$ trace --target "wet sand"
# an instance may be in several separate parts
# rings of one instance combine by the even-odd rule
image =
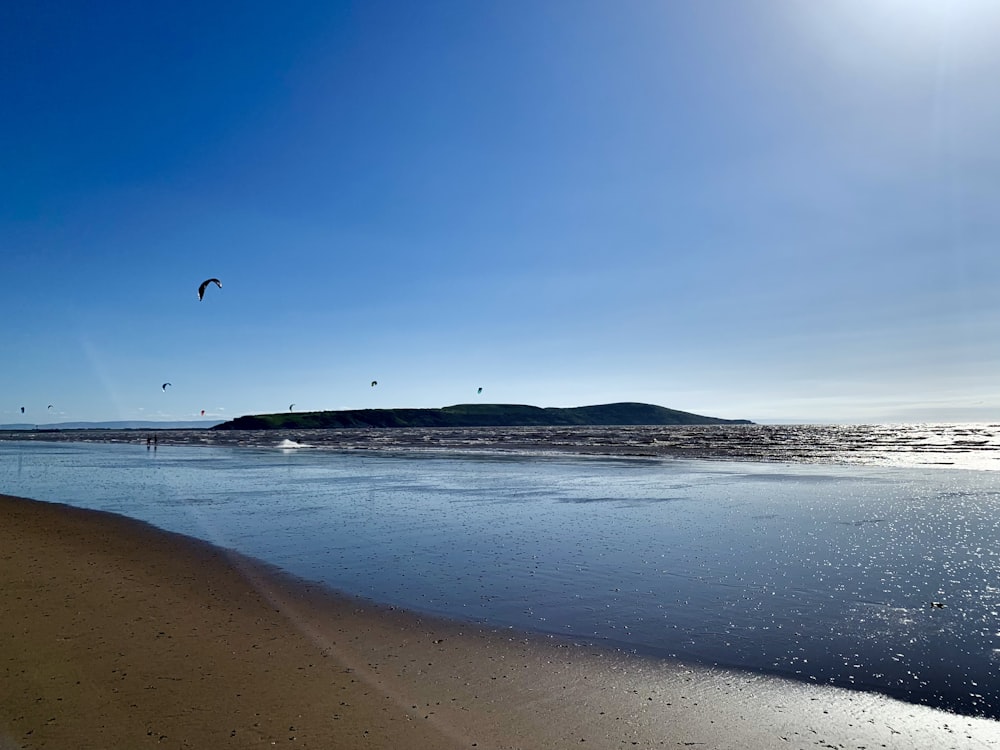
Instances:
[[[240,748],[280,746],[306,748],[700,748],[983,748],[1000,746],[1000,723],[950,714],[878,696],[634,657],[575,642],[437,620],[341,596],[234,553],[120,516],[0,496],[0,748]]]

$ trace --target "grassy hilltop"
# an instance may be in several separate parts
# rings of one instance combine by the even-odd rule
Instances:
[[[566,408],[541,407],[511,404],[462,404],[440,408],[406,408],[284,413],[243,416],[211,428],[218,430],[347,428],[466,427],[663,425],[753,424],[747,420],[731,420],[705,416],[648,404],[636,403],[617,403],[613,404]]]

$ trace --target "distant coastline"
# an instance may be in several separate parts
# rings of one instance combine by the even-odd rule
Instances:
[[[212,430],[250,430],[347,428],[517,427],[680,425],[753,424],[750,420],[711,417],[649,404],[628,402],[599,405],[564,408],[509,404],[462,404],[439,408],[403,408],[281,413],[243,416],[214,426]]]

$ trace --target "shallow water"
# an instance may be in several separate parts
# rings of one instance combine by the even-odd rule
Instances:
[[[317,450],[392,452],[409,450],[519,454],[556,453],[616,456],[711,458],[806,463],[893,466],[945,466],[981,470],[1000,470],[1000,424],[916,424],[906,425],[754,425],[494,428],[332,429],[256,431],[181,430],[141,431],[90,430],[0,432],[0,440],[82,441],[135,443],[153,435],[160,444],[183,445],[224,445],[271,448],[282,442]]]
[[[283,439],[302,446],[307,437],[269,434],[270,447],[172,445],[160,435],[155,451],[141,443],[107,443],[0,441],[0,491],[121,513],[239,550],[341,590],[420,611],[601,641],[615,646],[880,692],[966,713],[1000,718],[1000,551],[1000,485],[994,472],[942,468],[571,455],[519,451],[419,451],[315,450],[278,446]]]

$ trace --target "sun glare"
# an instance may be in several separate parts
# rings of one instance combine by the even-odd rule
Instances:
[[[803,31],[818,35],[827,51],[831,52],[842,62],[849,65],[866,65],[877,62],[892,65],[920,64],[940,59],[942,55],[974,65],[986,55],[995,56],[997,34],[1000,29],[1000,3],[995,0],[834,0],[821,3],[798,3],[793,6],[804,25]]]

